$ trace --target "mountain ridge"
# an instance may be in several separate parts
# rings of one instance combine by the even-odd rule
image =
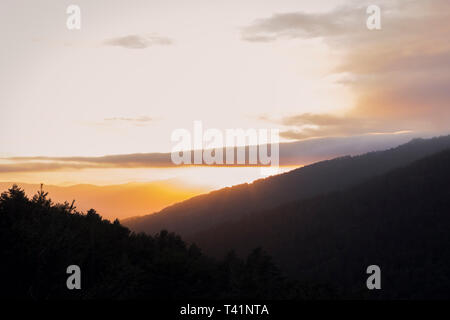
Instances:
[[[252,212],[257,212],[267,209],[274,208],[280,205],[352,186],[374,176],[385,173],[392,169],[407,165],[417,160],[450,147],[450,136],[442,136],[429,139],[414,139],[407,143],[384,151],[375,151],[356,156],[344,156],[318,162],[289,172],[248,183],[225,188],[191,198],[185,201],[174,204],[153,214],[122,220],[121,222],[132,230],[152,234],[164,229],[179,233],[188,240],[191,235],[224,222],[237,220]]]
[[[450,284],[450,279],[447,274],[450,258],[450,148],[401,167],[384,174],[374,177],[355,186],[280,206],[274,209],[252,214],[237,221],[228,222],[192,236],[190,240],[201,246],[207,254],[218,255],[232,248],[240,255],[246,253],[251,247],[261,246],[274,257],[276,263],[291,276],[300,281],[311,281],[315,283],[328,283],[339,289],[341,297],[371,296],[364,286],[365,268],[370,265],[379,265],[383,273],[382,297],[391,299],[432,297],[439,298],[448,297],[447,289]]]

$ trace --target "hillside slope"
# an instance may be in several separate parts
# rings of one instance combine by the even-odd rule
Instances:
[[[348,156],[320,162],[283,174],[256,181],[250,184],[244,184],[218,190],[205,195],[201,195],[168,207],[155,214],[123,220],[122,223],[134,231],[142,231],[150,234],[157,233],[163,228],[180,234],[187,239],[193,234],[225,222],[238,220],[248,214],[276,207],[283,204],[304,199],[324,193],[347,188],[363,181],[371,177],[385,173],[392,169],[410,164],[414,161],[450,147],[450,136],[429,139],[417,139],[395,148],[384,151],[374,152],[352,157]]]
[[[366,267],[373,264],[380,266],[382,271],[382,290],[377,294],[385,298],[449,298],[450,281],[450,149],[416,162],[407,167],[400,168],[343,191],[339,191],[288,204],[272,210],[252,214],[236,222],[226,223],[191,237],[209,253],[218,255],[225,248],[235,248],[241,255],[256,246],[263,246],[284,270],[301,281],[307,280],[316,283],[330,283],[339,290],[339,297],[358,297],[371,295],[365,287]]]

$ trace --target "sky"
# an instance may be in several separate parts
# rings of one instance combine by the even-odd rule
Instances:
[[[129,158],[136,154],[169,153],[172,147],[171,133],[178,128],[193,129],[193,121],[200,120],[205,127],[223,130],[230,128],[278,129],[283,143],[335,137],[369,137],[381,134],[388,141],[396,141],[398,135],[417,136],[448,134],[450,83],[450,43],[447,36],[450,25],[450,2],[446,0],[386,0],[364,1],[347,0],[183,1],[179,0],[149,1],[81,0],[61,1],[1,0],[0,5],[0,136],[0,181],[44,182],[60,185],[79,183],[109,184],[174,178],[219,187],[252,180],[261,176],[256,168],[167,168],[126,162],[90,167],[78,157],[100,157],[115,155]],[[368,30],[366,7],[376,3],[381,9],[381,30]],[[68,30],[66,9],[72,3],[81,8],[81,30]],[[300,160],[283,171],[306,164]]]

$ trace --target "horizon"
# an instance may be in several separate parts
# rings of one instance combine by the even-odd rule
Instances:
[[[55,203],[63,203],[70,200],[74,200],[77,209],[86,212],[90,209],[95,209],[104,218],[110,220],[136,218],[156,213],[175,204],[180,203],[200,195],[205,195],[212,192],[245,184],[249,184],[278,175],[283,174],[315,164],[349,156],[354,157],[362,156],[381,151],[388,151],[411,143],[415,141],[422,141],[450,137],[450,134],[427,137],[416,137],[408,140],[404,143],[394,145],[385,148],[350,154],[343,154],[310,162],[300,166],[282,166],[278,173],[261,177],[259,171],[255,175],[254,179],[243,180],[241,176],[236,179],[227,180],[233,182],[226,184],[222,181],[216,185],[194,183],[175,177],[166,179],[145,181],[131,181],[114,184],[109,183],[103,184],[84,183],[70,184],[47,184],[40,182],[32,183],[17,181],[0,181],[0,191],[3,192],[15,185],[23,189],[29,198],[37,194],[42,187],[44,191],[49,193],[49,198]],[[233,169],[249,169],[260,170],[257,166],[230,168]],[[218,169],[207,165],[201,165],[213,170]],[[112,197],[117,198],[111,206],[110,202]],[[226,171],[229,175],[229,167],[223,167]],[[142,194],[136,198],[131,195]],[[117,191],[122,195],[117,197]]]
[[[27,10],[21,10],[23,2],[7,0],[0,4],[0,19],[5,26],[21,26],[0,29],[4,56],[0,57],[2,100],[0,167],[0,181],[64,186],[77,184],[114,185],[133,182],[146,183],[176,179],[180,188],[210,190],[246,183],[325,159],[394,147],[416,137],[428,137],[449,133],[446,119],[450,118],[448,65],[450,46],[444,41],[450,20],[448,1],[397,1],[379,0],[379,26],[370,29],[369,1],[342,0],[310,1],[274,0],[256,4],[234,1],[213,5],[204,0],[194,0],[180,9],[176,0],[164,2],[133,0],[124,9],[119,3],[78,1],[73,10],[67,0],[56,4],[51,0],[26,4]],[[260,150],[266,145],[270,146],[270,167],[265,169],[261,163],[239,162],[239,149],[255,145]],[[194,151],[192,165],[188,164],[191,155],[176,160],[175,150],[201,150],[203,159],[212,165],[201,165]],[[221,151],[236,147],[237,163],[220,164]],[[230,140],[224,138],[229,130],[259,133]],[[269,140],[260,132],[271,132]],[[38,21],[48,22],[36,28]]]

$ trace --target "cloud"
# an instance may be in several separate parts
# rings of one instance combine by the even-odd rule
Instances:
[[[315,14],[309,13],[299,12],[275,14],[268,18],[263,18],[255,20],[251,25],[247,26],[242,29],[242,38],[247,41],[254,42],[264,42],[273,41],[282,38],[310,38],[326,36],[338,36],[352,31],[354,26],[354,21],[357,21],[358,14],[361,17],[360,11],[350,7],[341,7],[326,13],[319,13]]]
[[[305,113],[301,114],[288,116],[278,120],[269,120],[283,126],[288,129],[280,131],[280,136],[287,139],[299,140],[322,137],[339,136],[362,135],[367,134],[380,133],[379,128],[381,123],[362,117],[360,118],[349,115],[340,116],[329,114],[320,114]],[[393,127],[390,129],[396,131]]]
[[[14,162],[12,163],[4,164],[0,164],[0,173],[14,173],[37,172],[42,172],[62,170],[75,170],[93,168],[97,166],[90,164],[72,163],[42,162]]]
[[[107,168],[149,168],[153,167],[157,168],[174,166],[172,162],[170,153],[138,153],[134,154],[108,155],[97,157],[80,157],[76,156],[72,157],[48,157],[44,156],[28,157],[12,157],[4,159],[13,163],[9,164],[0,165],[0,172],[8,167],[13,168],[7,170],[14,170],[15,167],[19,168],[23,167],[26,171],[30,170],[41,171],[49,170],[48,171],[63,169]]]
[[[292,125],[296,126],[309,125],[325,126],[348,125],[353,125],[359,121],[354,119],[327,114],[317,114],[305,113],[303,114],[284,117],[281,121],[282,124],[292,126]]]
[[[106,127],[105,126],[111,127],[122,126],[129,126],[144,127],[149,125],[158,119],[147,116],[127,117],[121,116],[119,117],[107,117],[97,121],[87,122],[86,125]]]
[[[313,138],[343,137],[347,137],[369,135],[378,135],[382,136],[404,134],[413,133],[409,130],[395,131],[374,131],[376,130],[366,132],[357,128],[352,129],[351,127],[341,128],[306,128],[299,130],[288,130],[280,132],[280,137],[292,140],[305,140]]]
[[[352,50],[360,44],[371,43],[387,40],[391,41],[399,37],[403,40],[421,37],[426,33],[433,34],[434,28],[438,26],[448,25],[447,19],[450,3],[446,0],[379,0],[375,3],[381,8],[381,19],[382,29],[378,31],[370,31],[366,26],[366,21],[369,16],[366,11],[369,5],[374,5],[373,1],[367,0],[349,0],[346,4],[325,12],[316,13],[297,11],[299,12],[276,13],[271,16],[257,19],[250,24],[241,28],[242,39],[251,42],[260,41],[265,42],[286,39],[304,38],[302,39],[322,38],[330,44],[346,47],[349,43],[355,46],[347,49]],[[424,26],[424,22],[429,23]]]
[[[448,132],[448,120],[450,116],[450,44],[447,40],[450,27],[450,0],[380,0],[376,3],[381,7],[381,30],[371,31],[366,28],[366,8],[372,1],[353,1],[327,12],[315,13],[298,12],[280,13],[258,19],[242,29],[242,39],[249,42],[286,41],[320,38],[338,60],[337,68],[329,71],[329,76],[334,77],[337,85],[345,85],[354,93],[355,104],[349,107],[342,118],[325,115],[313,115],[303,114],[284,121],[283,125],[288,126],[282,136],[297,139],[338,134],[352,134],[372,131],[383,132],[393,132],[407,130],[418,132]],[[295,119],[300,122],[294,125]]]
[[[129,123],[134,125],[141,126],[145,125],[153,121],[154,120],[150,117],[146,116],[142,116],[138,117],[114,117],[104,118],[104,121],[108,122],[125,123]]]
[[[149,122],[153,119],[147,116],[142,116],[140,117],[132,118],[122,117],[118,117],[106,118],[103,120],[108,121],[122,121],[139,122]]]
[[[164,37],[159,36],[154,34],[141,35],[135,34],[130,35],[108,39],[103,42],[104,45],[111,46],[116,46],[125,48],[130,49],[144,49],[152,46],[163,45],[170,45],[174,43],[170,38]]]
[[[149,168],[171,168],[178,167],[171,162],[171,153],[138,153],[134,154],[109,155],[97,157],[20,157],[0,158],[0,174],[21,173],[39,173],[53,171],[69,171],[86,169]],[[415,137],[413,133],[402,132],[393,134],[375,135],[357,135],[349,137],[339,137],[311,139],[289,143],[283,143],[279,144],[280,158],[280,165],[302,165],[343,155],[355,155],[376,150],[381,150],[399,145],[408,141]],[[293,138],[302,138],[297,136]]]

